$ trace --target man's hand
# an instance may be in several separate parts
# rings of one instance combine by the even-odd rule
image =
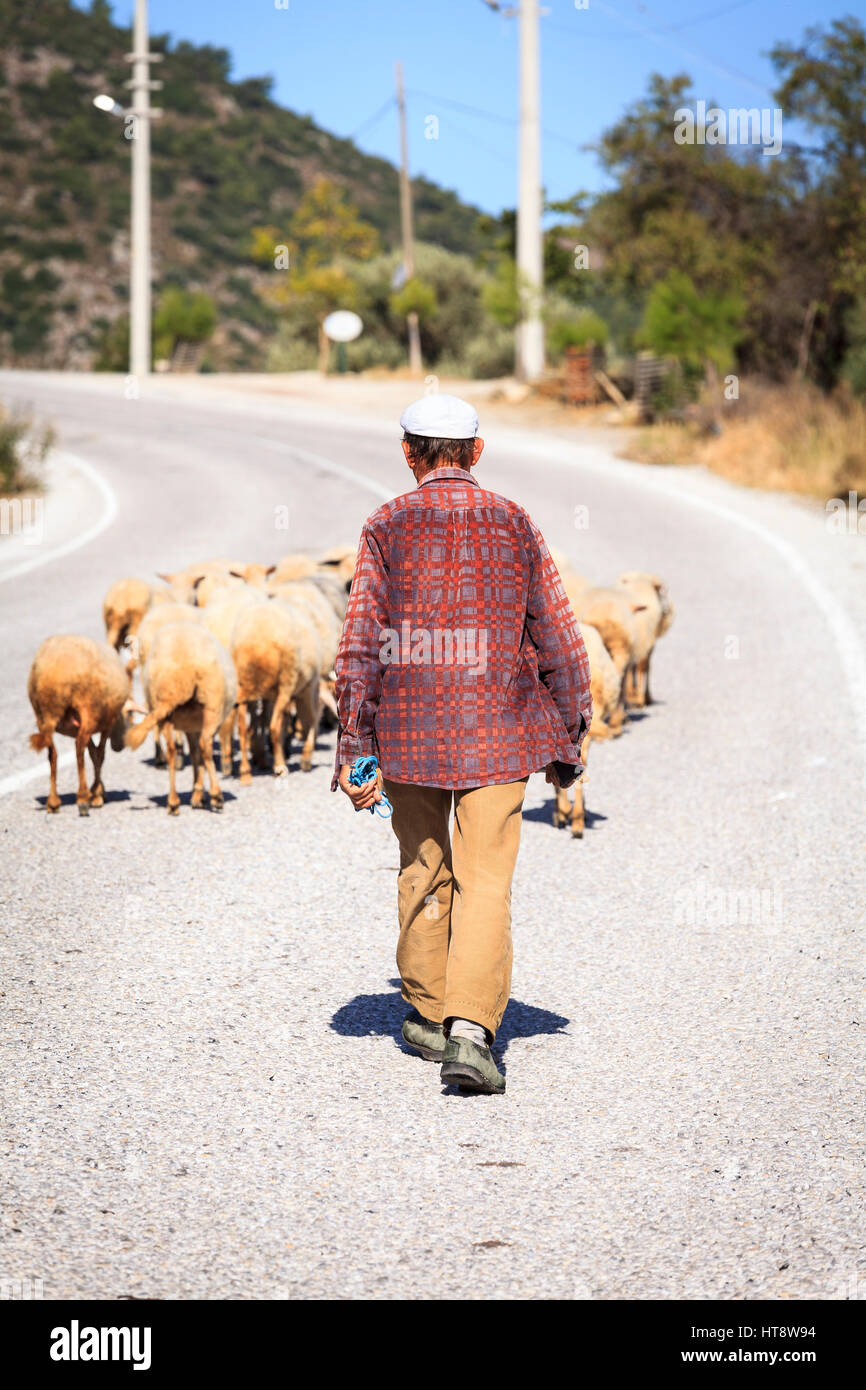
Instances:
[[[340,769],[339,780],[339,785],[341,789],[350,799],[356,811],[372,808],[375,803],[381,802],[380,779],[381,774],[377,771],[373,778],[360,786],[355,786],[350,783],[349,778],[352,768],[352,764],[343,764]]]

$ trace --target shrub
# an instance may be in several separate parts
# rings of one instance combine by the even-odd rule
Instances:
[[[53,429],[46,425],[35,426],[29,418],[9,413],[0,405],[0,494],[14,494],[40,486],[38,470],[54,440],[55,435]]]

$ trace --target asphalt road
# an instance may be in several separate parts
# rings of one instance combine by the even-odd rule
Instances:
[[[111,580],[219,553],[270,561],[291,548],[351,541],[378,500],[410,485],[393,423],[268,397],[243,398],[221,383],[157,383],[144,399],[125,400],[121,381],[0,373],[0,399],[27,401],[57,424],[61,449],[91,466],[87,477],[67,465],[77,502],[20,561],[0,537],[0,834],[2,838],[2,1124],[0,1279],[42,1279],[45,1298],[866,1298],[863,1204],[863,870],[866,704],[864,538],[829,534],[820,508],[733,488],[696,470],[649,469],[619,461],[595,438],[491,428],[479,476],[518,500],[584,573],[606,582],[628,567],[658,571],[668,581],[678,617],[655,653],[655,706],[616,742],[592,747],[585,840],[552,828],[550,788],[531,779],[514,894],[515,988],[496,1047],[509,1077],[506,1097],[466,1097],[441,1089],[437,1070],[400,1047],[402,1005],[394,980],[396,846],[389,828],[329,794],[334,735],[321,737],[313,772],[226,782],[222,817],[189,810],[190,771],[180,774],[181,816],[166,816],[166,781],[146,750],[107,757],[105,808],[79,820],[71,767],[61,772],[62,813],[46,817],[47,773],[26,746],[34,726],[24,687],[33,651],[46,634],[73,630],[101,637],[101,598]]]

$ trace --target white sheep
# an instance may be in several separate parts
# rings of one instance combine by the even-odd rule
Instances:
[[[649,685],[649,669],[655,643],[671,626],[675,613],[666,585],[658,576],[632,570],[620,576],[616,584],[634,603],[643,605],[635,610],[636,637],[633,658],[627,670],[625,680],[625,698],[628,703],[641,707],[652,703]]]

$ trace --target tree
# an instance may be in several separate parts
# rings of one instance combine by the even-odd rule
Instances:
[[[327,371],[330,343],[324,331],[324,321],[333,310],[355,308],[357,293],[350,269],[353,262],[368,260],[377,250],[378,236],[375,228],[361,219],[356,208],[348,202],[342,190],[332,181],[323,178],[317,180],[303,197],[291,221],[287,244],[289,248],[289,271],[271,293],[273,301],[302,323],[314,321],[318,338],[320,371]]]
[[[416,313],[420,322],[426,323],[434,318],[437,307],[436,295],[432,286],[417,276],[413,276],[397,291],[391,296],[390,305],[392,312],[400,318],[407,319],[410,313]]]
[[[724,372],[731,364],[735,347],[741,333],[742,301],[737,295],[700,294],[692,281],[683,271],[672,271],[655,286],[647,303],[642,326],[642,335],[647,346],[658,355],[673,357],[686,369],[704,368],[710,378],[715,371]]]
[[[818,232],[809,249],[813,260],[823,271],[824,286],[813,295],[801,335],[807,351],[817,311],[824,353],[823,384],[830,384],[848,345],[848,327],[859,320],[851,313],[856,300],[866,298],[866,61],[866,32],[858,20],[851,16],[833,21],[826,32],[818,26],[806,30],[804,44],[775,46],[770,56],[783,81],[774,96],[787,115],[798,117],[821,136],[821,147],[801,152],[804,210]]]
[[[201,342],[211,336],[216,323],[216,308],[211,298],[206,293],[188,291],[175,287],[169,287],[160,297],[153,321],[154,349],[156,358],[169,358],[180,342]]]

